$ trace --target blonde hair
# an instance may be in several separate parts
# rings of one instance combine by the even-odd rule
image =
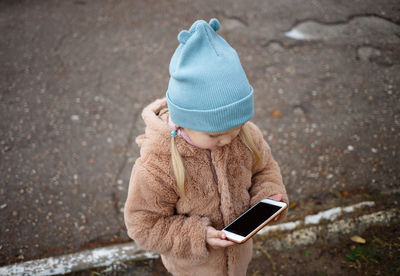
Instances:
[[[171,136],[171,153],[173,170],[175,175],[177,186],[181,197],[184,198],[185,196],[184,190],[185,174],[185,169],[183,159],[180,154],[177,148],[175,138],[174,136]],[[244,124],[239,132],[239,136],[241,140],[252,153],[257,161],[253,167],[255,168],[262,162],[262,158],[261,154],[259,150],[256,146],[246,126]],[[177,132],[178,127],[176,127]]]
[[[184,190],[185,170],[183,160],[177,148],[175,140],[175,136],[171,136],[171,156],[173,169],[175,176],[177,184],[178,189],[181,196],[182,197],[184,197]],[[179,130],[176,126],[175,131]]]

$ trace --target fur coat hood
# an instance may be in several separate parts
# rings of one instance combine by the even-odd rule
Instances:
[[[248,208],[262,199],[279,193],[284,195],[283,201],[288,202],[279,167],[273,158],[269,147],[263,138],[260,130],[251,121],[245,124],[262,156],[262,163],[256,163],[253,155],[238,136],[229,144],[210,152],[191,145],[178,135],[175,140],[178,150],[184,160],[185,172],[185,196],[180,198],[172,167],[170,144],[170,128],[168,124],[168,112],[166,98],[154,102],[143,110],[142,116],[146,124],[145,134],[138,136],[136,140],[140,147],[140,156],[133,166],[124,215],[128,234],[140,247],[157,252],[161,255],[164,264],[169,271],[175,275],[245,275],[252,253],[252,240],[226,248],[215,249],[208,246],[206,242],[206,227],[210,225],[220,230]]]

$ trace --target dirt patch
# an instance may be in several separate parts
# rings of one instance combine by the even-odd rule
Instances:
[[[397,224],[386,227],[373,227],[364,232],[358,234],[366,240],[366,244],[359,244],[350,240],[350,236],[343,236],[338,243],[332,244],[322,242],[315,245],[283,251],[270,251],[262,250],[263,254],[259,257],[253,258],[248,270],[248,275],[254,276],[261,275],[369,275],[398,275],[400,272],[400,239],[398,235],[400,228]]]

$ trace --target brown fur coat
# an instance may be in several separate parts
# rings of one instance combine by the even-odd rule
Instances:
[[[167,122],[168,114],[164,112],[167,107],[165,98],[154,102],[144,109],[142,116],[147,126],[144,134],[136,139],[141,148],[140,157],[135,163],[131,176],[127,200],[125,206],[125,221],[129,236],[142,248],[160,253],[164,264],[169,271],[175,275],[245,275],[252,255],[252,240],[240,245],[235,245],[228,248],[214,249],[206,244],[206,227],[210,225],[220,230],[252,205],[264,198],[280,193],[284,195],[283,201],[288,202],[279,167],[273,158],[270,149],[258,128],[250,122],[246,123],[256,145],[262,154],[263,162],[256,167],[253,155],[237,136],[230,144],[211,152],[211,158],[207,151],[191,145],[177,135],[176,140],[178,149],[184,159],[185,171],[185,198],[179,197],[172,167],[170,148],[170,129]]]

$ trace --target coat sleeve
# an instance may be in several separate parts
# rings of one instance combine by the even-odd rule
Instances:
[[[162,174],[160,169],[153,165],[143,164],[139,157],[133,168],[129,185],[128,196],[125,204],[124,213],[125,222],[129,236],[143,249],[154,251],[161,254],[167,254],[178,258],[182,258],[195,263],[199,263],[208,259],[208,252],[206,244],[206,227],[211,224],[208,218],[197,216],[176,215],[175,207],[178,197],[176,188],[172,187],[175,181],[167,174]]]
[[[271,149],[267,143],[263,138],[262,134],[258,127],[251,123],[249,123],[249,128],[256,146],[259,150],[262,157],[262,161],[254,168],[254,172],[252,178],[252,185],[250,189],[251,205],[255,205],[258,201],[276,194],[282,194],[283,196],[282,201],[288,204],[288,198],[285,187],[283,183],[282,177],[279,166],[273,157],[271,153]],[[280,217],[279,222],[285,217],[287,213],[287,209]]]

